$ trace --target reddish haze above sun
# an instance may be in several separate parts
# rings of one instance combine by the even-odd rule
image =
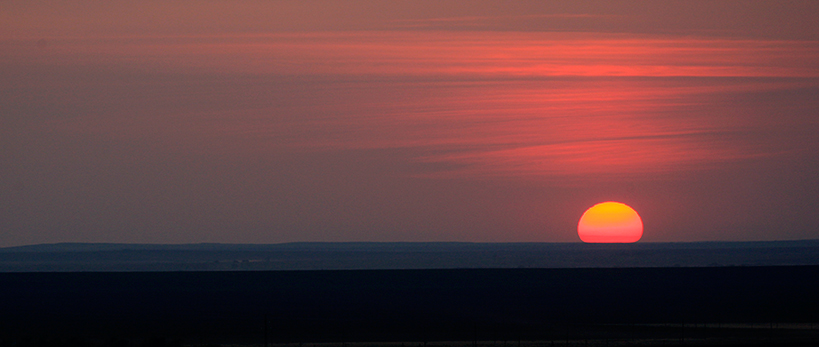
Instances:
[[[588,209],[582,216],[578,224],[578,235],[583,242],[590,243],[630,243],[637,242],[641,237],[643,233],[643,224],[641,219],[637,212],[629,206],[625,204],[617,202],[604,202],[595,205]]]

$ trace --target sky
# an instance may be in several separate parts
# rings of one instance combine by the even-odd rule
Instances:
[[[580,242],[576,224],[585,210],[598,202],[619,201],[636,209],[644,223],[643,242],[791,240],[819,238],[819,20],[819,1],[211,1],[9,1],[0,2],[0,247],[59,242],[178,243],[272,243],[306,241]]]

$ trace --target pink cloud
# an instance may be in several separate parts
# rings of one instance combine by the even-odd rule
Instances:
[[[58,40],[45,49],[5,42],[12,50],[5,56],[19,64],[34,63],[125,64],[156,71],[307,75],[343,75],[501,77],[593,76],[645,76],[660,77],[683,76],[712,77],[819,77],[819,43],[811,41],[736,40],[599,34],[492,32],[423,32],[397,31],[391,32],[303,33],[262,35],[190,37],[147,37]]]
[[[742,135],[769,126],[735,114],[714,115],[712,105],[728,94],[787,89],[815,82],[804,77],[819,77],[819,43],[808,41],[733,40],[589,34],[477,32],[345,32],[201,37],[157,37],[59,40],[45,48],[21,46],[5,55],[5,65],[26,66],[70,65],[112,68],[160,74],[313,78],[325,78],[330,92],[314,96],[315,90],[292,95],[306,100],[291,107],[238,107],[217,111],[194,108],[185,112],[164,110],[131,118],[88,115],[79,119],[53,121],[47,125],[58,131],[91,132],[117,137],[147,138],[171,146],[257,152],[411,148],[418,151],[417,161],[453,164],[455,174],[473,176],[554,176],[662,173],[705,167],[721,162],[765,156],[783,149],[744,139]],[[263,84],[240,93],[262,92]],[[736,109],[752,114],[757,111],[736,105]],[[724,77],[751,77],[756,79],[731,80]],[[677,77],[706,77],[711,79],[683,79]],[[763,80],[759,77],[792,78]],[[304,117],[284,117],[301,113]]]

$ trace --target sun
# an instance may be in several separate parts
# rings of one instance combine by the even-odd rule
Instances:
[[[641,219],[637,212],[629,206],[622,203],[609,201],[597,204],[588,209],[582,216],[578,224],[578,235],[583,242],[590,243],[631,243],[636,242],[642,237],[643,231],[643,224]]]

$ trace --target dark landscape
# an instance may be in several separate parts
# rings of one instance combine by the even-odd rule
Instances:
[[[586,251],[586,257],[598,260],[595,268],[489,268],[249,271],[135,271],[7,272],[0,274],[0,342],[10,346],[269,345],[350,345],[430,346],[673,345],[816,345],[819,341],[819,300],[819,265],[769,265],[802,252],[804,263],[816,256],[815,247],[804,246],[799,253],[786,243],[738,244],[702,244],[608,246]],[[187,250],[220,257],[275,254],[265,246],[217,245],[162,246],[176,250],[115,251],[116,245],[73,245],[7,250],[2,253],[5,265],[13,255],[34,257],[30,251],[97,264],[89,268],[98,271],[106,258],[119,266],[126,253],[144,262],[146,254],[163,254],[169,259],[183,248],[220,248],[216,250]],[[315,258],[328,260],[333,252],[348,254],[338,259],[356,258],[354,249],[402,248],[408,252],[424,246],[439,257],[447,247],[460,247],[467,253],[443,259],[482,257],[492,259],[492,248],[512,246],[484,244],[368,244],[311,245]],[[658,255],[666,251],[672,257],[690,257],[678,267],[604,267],[601,259],[623,251]],[[698,266],[699,262],[718,258],[728,245],[736,258],[769,266]],[[577,245],[540,245],[572,251]],[[387,259],[391,253],[384,250],[372,259]],[[484,253],[468,253],[470,248],[486,248]],[[234,259],[242,266],[255,258]],[[310,245],[277,245],[296,249]],[[524,252],[517,257],[534,256]]]

